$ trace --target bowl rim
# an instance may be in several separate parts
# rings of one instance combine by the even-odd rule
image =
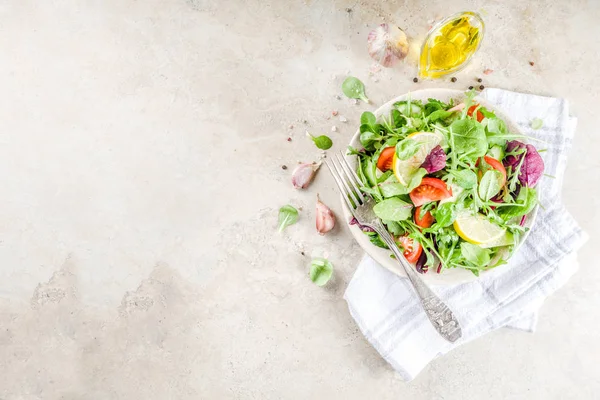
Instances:
[[[352,216],[340,194],[340,201],[345,219],[354,238],[365,252],[382,266],[399,276],[406,277],[406,272],[390,257],[391,251],[374,246],[357,225],[349,225]],[[451,98],[458,99],[466,97],[466,92],[461,90],[442,88],[427,88],[409,92],[395,97],[383,104],[372,113],[377,117],[389,113],[395,102],[405,100],[409,97],[418,100],[433,98],[446,101]],[[445,270],[441,274],[433,273],[420,274],[425,282],[436,285],[450,285],[474,281],[496,270],[495,268],[480,272],[479,276],[475,276],[471,271],[456,268]],[[473,99],[488,108],[504,121],[511,131],[523,134],[519,126],[498,107],[478,95]],[[539,203],[527,216],[524,226],[529,228],[522,236],[513,254],[517,252],[526,240],[537,218]],[[360,148],[360,126],[349,141],[349,146]],[[352,168],[356,168],[356,156],[347,154],[344,156]]]

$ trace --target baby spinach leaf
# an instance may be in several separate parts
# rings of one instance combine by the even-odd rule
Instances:
[[[371,112],[367,111],[362,113],[361,118],[361,124],[372,126],[376,125],[376,116]]]
[[[385,199],[387,198],[405,194],[408,194],[409,192],[406,186],[403,185],[398,182],[394,183],[390,183],[382,182],[379,186],[381,193]]]
[[[494,116],[486,119],[486,126],[487,128],[486,137],[488,141],[491,145],[497,145],[504,146],[507,140],[508,130],[506,125],[504,121]]]
[[[455,179],[456,184],[465,189],[472,189],[477,183],[477,176],[472,170],[466,169],[461,170],[454,170],[450,171],[451,174]]]
[[[461,119],[453,122],[450,126],[451,133],[452,133],[454,149],[459,155],[468,154],[471,159],[479,158],[486,153],[488,147],[484,127],[478,122],[471,119]]]
[[[499,171],[495,170],[488,170],[483,176],[480,183],[479,182],[478,193],[480,198],[485,201],[488,201],[496,195],[500,190],[502,186],[503,176]]]
[[[369,103],[369,99],[366,97],[364,84],[359,79],[355,77],[349,76],[344,81],[342,84],[342,90],[345,95],[350,98],[359,99],[363,100],[364,102]]]
[[[377,216],[383,220],[396,221],[402,221],[407,219],[411,217],[412,205],[403,201],[396,197],[392,197],[384,200],[374,206],[373,210]]]
[[[404,229],[397,222],[393,221],[382,221],[386,226],[389,232],[396,236],[400,236],[404,233]]]
[[[333,142],[332,141],[328,136],[324,135],[318,136],[316,137],[307,132],[307,134],[312,140],[319,149],[323,150],[327,150],[332,147]]]
[[[420,185],[423,178],[427,173],[427,170],[423,168],[419,168],[416,172],[411,179],[407,188],[408,192],[412,191],[414,189]]]
[[[401,160],[406,160],[408,159],[417,153],[422,144],[421,143],[409,138],[407,138],[397,143],[396,148],[396,153],[397,157]]]
[[[490,261],[490,249],[484,249],[476,245],[470,244],[472,243],[462,242],[460,245],[462,254],[466,260],[470,262],[479,267],[484,267],[488,265]]]
[[[328,260],[324,258],[314,258],[311,262],[310,274],[310,278],[315,284],[319,286],[323,286],[331,279],[333,272],[333,264]]]
[[[373,150],[374,148],[374,144],[380,140],[381,138],[379,135],[369,130],[366,130],[360,134],[360,141],[363,146],[368,150]],[[362,127],[361,125],[361,129],[362,131]]]
[[[447,118],[453,114],[453,112],[451,112],[444,110],[437,110],[428,115],[428,121],[431,122],[435,122],[439,120],[443,120]]]
[[[297,222],[298,218],[298,210],[290,205],[286,205],[281,207],[279,211],[278,218],[278,231],[281,232],[288,226],[293,224]]]

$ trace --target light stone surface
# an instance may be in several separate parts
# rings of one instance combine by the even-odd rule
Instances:
[[[0,5],[0,181],[0,399],[595,399],[599,397],[600,272],[597,260],[600,203],[598,114],[600,81],[600,3],[595,1],[445,0],[370,1],[364,0],[104,0],[3,0]],[[433,362],[412,382],[405,384],[364,340],[348,313],[342,294],[362,254],[343,225],[324,238],[315,233],[313,211],[316,193],[341,216],[339,201],[328,173],[322,170],[308,191],[293,190],[289,175],[297,161],[313,161],[321,155],[303,133],[329,133],[337,150],[343,149],[358,123],[360,113],[406,91],[427,87],[467,88],[479,75],[487,86],[568,98],[579,123],[562,199],[590,235],[592,241],[580,252],[581,271],[543,306],[536,335],[507,330],[496,331]],[[413,82],[414,61],[372,74],[365,47],[367,32],[383,20],[400,25],[417,44],[433,19],[464,9],[481,10],[488,26],[484,43],[472,66],[458,75],[458,82]],[[307,277],[309,255],[327,253],[335,266],[335,280],[323,289],[313,285]],[[373,103],[367,106],[336,98],[347,72],[362,78]],[[302,207],[300,221],[280,235],[275,232],[277,208],[287,203]],[[333,109],[349,120],[345,123],[330,116]],[[495,71],[482,77],[484,67]]]

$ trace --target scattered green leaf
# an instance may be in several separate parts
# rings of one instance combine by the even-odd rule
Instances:
[[[316,137],[307,132],[307,134],[312,140],[319,149],[323,150],[327,150],[332,147],[333,142],[332,141],[328,136],[324,135],[318,136]]]
[[[310,274],[310,278],[315,284],[319,286],[323,286],[331,279],[333,272],[333,264],[328,260],[324,258],[315,258],[311,260]]]
[[[364,84],[359,79],[355,77],[349,76],[344,81],[342,85],[342,90],[345,95],[350,98],[359,99],[363,100],[364,102],[369,103],[369,99],[366,97]]]
[[[290,205],[286,205],[281,207],[279,211],[278,218],[278,231],[281,232],[288,226],[293,224],[297,222],[298,218],[298,210]]]
[[[535,130],[542,128],[543,124],[543,120],[539,118],[534,118],[531,122],[531,128]]]

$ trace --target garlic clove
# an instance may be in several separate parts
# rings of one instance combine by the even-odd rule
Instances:
[[[369,55],[381,65],[385,67],[392,67],[398,61],[403,59],[408,55],[409,47],[407,37],[405,33],[398,27],[384,23],[369,33],[368,38],[368,49]]]
[[[316,213],[316,228],[318,233],[322,235],[330,231],[334,228],[335,224],[335,217],[330,208],[320,201],[319,197],[317,194]]]
[[[292,183],[295,189],[303,189],[307,188],[314,178],[317,171],[320,167],[321,163],[314,163],[302,163],[297,166],[294,170],[292,174]]]

